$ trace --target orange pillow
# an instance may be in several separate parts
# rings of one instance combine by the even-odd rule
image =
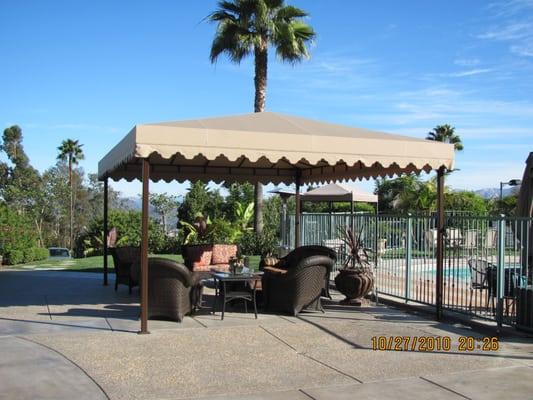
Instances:
[[[211,245],[197,245],[195,246],[190,246],[186,248],[187,254],[187,258],[193,269],[201,267],[209,266],[211,263],[212,253]]]
[[[237,254],[237,247],[238,246],[234,245],[214,244],[212,250],[212,259],[211,264],[229,264],[230,257],[235,257]]]

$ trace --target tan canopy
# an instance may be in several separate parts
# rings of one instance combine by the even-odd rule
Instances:
[[[347,179],[365,178],[438,169],[439,246],[437,250],[437,300],[437,314],[440,315],[442,301],[443,241],[443,227],[444,215],[443,202],[444,170],[453,168],[454,149],[453,145],[325,123],[297,117],[265,112],[228,117],[138,125],[99,162],[99,179],[104,180],[104,236],[108,231],[108,179],[142,179],[141,290],[141,333],[148,333],[148,300],[149,180],[196,180],[226,182],[242,181],[268,183],[295,183],[295,245],[300,246],[300,185]],[[107,240],[104,240],[104,286],[108,283]]]
[[[378,196],[364,191],[363,190],[338,183],[332,183],[309,191],[301,195],[301,201],[326,202],[359,202],[378,203]]]
[[[136,125],[125,138],[114,147],[99,163],[99,178],[123,179],[132,180],[141,177],[141,160],[146,157],[151,165],[150,180],[159,180],[243,181],[269,183],[293,183],[298,173],[302,184],[320,183],[343,179],[366,178],[413,172],[429,171],[441,167],[453,169],[454,150],[453,145],[339,125],[270,112],[264,112],[226,117]]]

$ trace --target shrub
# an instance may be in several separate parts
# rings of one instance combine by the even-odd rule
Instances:
[[[109,229],[115,227],[117,231],[117,246],[140,246],[141,240],[142,213],[138,211],[113,211],[109,213],[108,224]],[[96,218],[85,232],[77,238],[75,254],[78,256],[101,255],[103,251],[103,218]],[[159,253],[166,247],[166,237],[161,226],[155,221],[150,218],[149,227],[149,251],[152,253]]]
[[[0,254],[3,254],[3,263],[11,265],[34,261],[36,256],[41,256],[33,250],[36,248],[38,237],[31,220],[23,215],[16,212],[10,209],[3,204],[0,208]],[[49,255],[47,252],[45,258]]]
[[[240,248],[241,253],[247,255],[258,255],[265,256],[273,253],[277,245],[277,239],[275,235],[270,231],[265,230],[262,234],[257,234],[254,232],[247,232],[243,234],[239,242]]]
[[[15,249],[10,249],[5,252],[3,262],[8,265],[14,265],[23,263],[25,258],[23,250]]]
[[[46,248],[35,247],[34,249],[33,247],[33,260],[31,261],[38,261],[47,259],[49,256],[49,250]]]

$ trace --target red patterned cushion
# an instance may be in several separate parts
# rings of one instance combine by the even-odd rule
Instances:
[[[228,264],[231,257],[235,257],[237,254],[237,245],[231,245],[215,244],[213,245],[212,260],[212,264]]]
[[[230,269],[229,264],[217,264],[211,266],[211,269],[214,270],[222,272],[229,272]]]
[[[186,249],[187,254],[185,258],[187,259],[187,263],[191,266],[193,270],[209,270],[209,268],[203,269],[199,269],[203,267],[207,267],[211,264],[212,254],[212,245],[196,245],[194,246],[187,246]]]
[[[196,272],[201,271],[199,272],[207,271],[211,271],[212,266],[210,265],[197,265],[193,266],[193,271]]]

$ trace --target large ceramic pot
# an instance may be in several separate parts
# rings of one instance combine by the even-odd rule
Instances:
[[[360,304],[360,299],[367,295],[371,290],[374,284],[374,276],[370,270],[360,271],[362,270],[346,269],[341,269],[335,279],[336,288],[347,297],[341,303],[348,304]]]

